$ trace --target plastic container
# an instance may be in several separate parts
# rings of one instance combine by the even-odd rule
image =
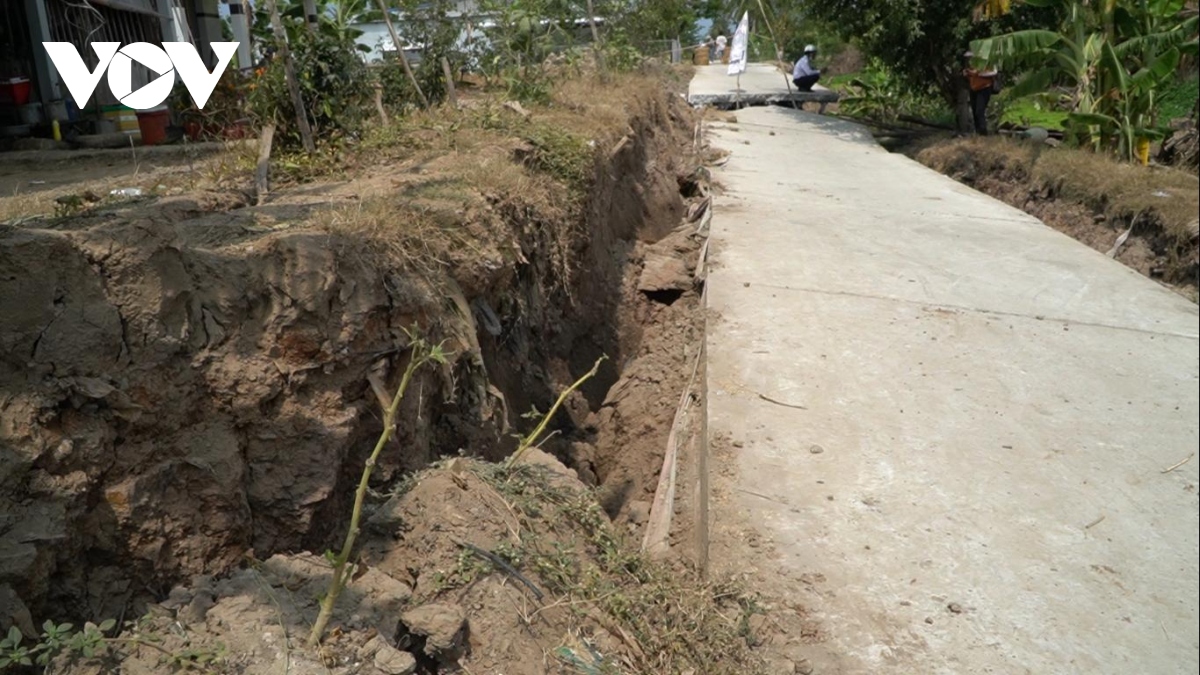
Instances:
[[[0,104],[10,104],[18,107],[26,105],[29,101],[31,93],[31,83],[27,78],[19,77],[0,81]]]
[[[116,105],[101,106],[102,115],[116,124],[117,130],[128,133],[134,132],[140,133],[137,113],[132,109],[120,104]]]
[[[136,112],[142,143],[146,145],[157,145],[163,142],[167,136],[167,128],[170,123],[170,115],[167,106],[160,106],[149,110]]]

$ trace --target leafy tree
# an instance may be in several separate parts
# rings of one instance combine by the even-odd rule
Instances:
[[[973,21],[974,3],[961,0],[808,0],[805,5],[810,15],[818,19],[825,25],[835,27],[845,39],[854,42],[867,56],[879,58],[902,83],[919,90],[932,88],[951,104],[955,103],[960,85],[961,55],[972,37],[977,37],[986,27]]]
[[[353,42],[361,32],[353,28],[355,13],[337,11],[336,4],[348,10],[356,0],[344,0],[340,3],[319,3],[318,14],[320,18],[316,31],[309,30],[304,18],[303,3],[299,0],[280,0],[279,4],[300,89],[310,125],[319,136],[330,137],[355,133],[365,116],[372,93],[371,77],[359,53],[368,49]],[[254,115],[262,121],[274,121],[278,126],[276,142],[286,144],[298,140],[282,61],[271,56],[278,50],[264,3],[258,3],[252,28],[268,59],[249,89],[249,106]]]
[[[961,57],[971,41],[1002,31],[1054,24],[1054,10],[1014,4],[1001,14],[1001,0],[990,0],[980,3],[967,0],[793,0],[776,0],[802,9],[802,25],[827,27],[858,47],[866,56],[878,59],[896,79],[916,92],[932,91],[950,104],[955,104],[962,86]],[[982,20],[994,13],[998,17],[993,21]]]
[[[637,0],[624,9],[624,16],[618,18],[616,25],[628,38],[633,44],[649,48],[652,42],[680,38],[685,44],[694,38],[695,24],[698,17],[695,5],[691,0]],[[610,7],[618,12],[623,10],[614,3]]]
[[[363,33],[353,26],[357,23],[378,18],[379,14],[371,0],[317,0],[317,31],[327,39],[344,43],[351,43]],[[301,38],[303,34],[308,32],[303,0],[277,0],[280,14],[290,43]],[[253,37],[258,44],[269,45],[274,41],[269,16],[265,2],[256,2],[251,27]],[[357,50],[365,52],[370,48],[356,45]]]

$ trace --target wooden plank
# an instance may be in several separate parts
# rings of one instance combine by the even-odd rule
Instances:
[[[690,378],[682,393],[668,437],[666,450],[647,526],[642,543],[642,550],[652,556],[660,556],[667,551],[669,534],[674,505],[678,457],[678,434],[691,402],[691,395],[703,353],[702,349],[697,353]]]

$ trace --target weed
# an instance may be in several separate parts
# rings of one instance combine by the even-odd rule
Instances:
[[[447,358],[441,344],[431,345],[419,337],[414,329],[407,334],[410,340],[409,361],[396,391],[389,404],[380,383],[372,379],[371,384],[384,408],[383,429],[371,454],[365,462],[352,509],[350,521],[344,543],[339,553],[327,552],[326,556],[333,568],[328,589],[320,604],[320,612],[307,639],[311,648],[319,644],[332,614],[337,598],[350,580],[357,567],[349,562],[360,530],[360,521],[370,478],[380,454],[396,430],[396,417],[401,403],[414,374],[420,367],[428,363],[447,364]]]
[[[534,125],[524,138],[533,146],[533,151],[525,163],[532,169],[544,173],[564,183],[579,193],[583,192],[590,183],[593,163],[593,152],[586,139],[570,132],[550,125]]]
[[[89,622],[77,631],[72,623],[57,624],[48,619],[43,625],[43,631],[37,641],[26,645],[24,635],[14,625],[0,642],[0,672],[12,668],[37,666],[48,672],[55,661],[63,657],[68,660],[89,659],[114,654],[123,646],[148,647],[157,650],[163,654],[162,662],[173,672],[208,672],[221,665],[225,657],[224,649],[187,649],[180,651],[170,651],[158,645],[154,636],[110,637],[106,635],[116,627],[116,620],[109,619],[97,625]]]

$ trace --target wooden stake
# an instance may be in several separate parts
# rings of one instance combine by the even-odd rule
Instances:
[[[389,119],[383,104],[382,96],[383,90],[382,82],[376,81],[374,85],[374,102],[383,127],[389,125]]]
[[[391,21],[388,9],[384,0],[377,0],[378,7],[379,6],[404,70],[420,101],[423,108],[428,108],[429,104],[428,100],[421,89],[409,64],[400,39],[398,34]]]
[[[279,47],[278,57],[283,60],[285,71],[285,76],[294,108],[298,127],[305,150],[310,153],[315,152],[315,146],[312,130],[307,117],[307,112],[304,105],[289,48],[286,35],[278,9],[277,0],[266,0],[269,11],[273,32]]]
[[[446,84],[448,100],[452,108],[456,109],[458,105],[454,79],[450,64],[446,57],[441,57],[441,65]]]
[[[268,194],[268,185],[269,163],[273,143],[273,139],[276,129],[276,124],[272,122],[264,126],[260,137],[255,179],[256,193],[256,205],[262,204]]]

